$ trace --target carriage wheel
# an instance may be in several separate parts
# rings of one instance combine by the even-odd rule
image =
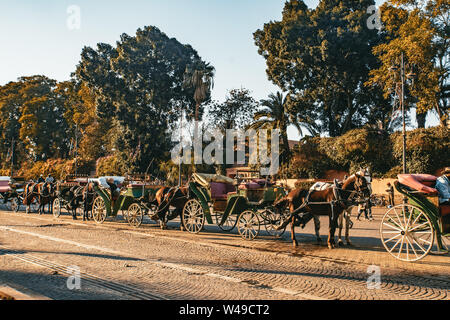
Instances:
[[[387,211],[382,219],[380,229],[380,234],[383,245],[388,252],[397,259],[410,262],[419,260],[425,257],[430,251],[434,242],[434,231],[433,226],[428,216],[420,209],[414,206],[407,204],[402,204],[394,207]]]
[[[190,199],[185,205],[183,209],[182,216],[182,221],[183,225],[188,232],[196,234],[202,230],[205,223],[205,215],[202,207],[199,201],[195,199]]]
[[[255,212],[251,210],[248,210],[243,212],[239,215],[238,222],[238,229],[239,233],[243,239],[248,240],[253,240],[258,236],[260,229],[260,222],[258,217]]]
[[[59,218],[61,213],[61,203],[60,199],[56,198],[53,202],[52,206],[53,214],[54,218]]]
[[[94,220],[96,223],[100,224],[104,222],[107,216],[107,213],[105,203],[102,197],[99,196],[94,200],[92,212]]]
[[[128,209],[126,216],[126,218],[128,222],[131,226],[138,227],[142,224],[143,218],[143,211],[141,207],[138,203],[133,203]]]
[[[228,232],[232,230],[233,230],[237,223],[237,215],[231,214],[229,215],[223,224],[224,225],[220,225],[221,220],[222,222],[223,213],[218,213],[215,215],[216,223],[221,230]]]
[[[267,208],[265,208],[261,215],[264,221],[264,225],[266,230],[269,234],[271,236],[279,238],[282,237],[286,230],[286,227],[280,230],[277,230],[277,227],[283,223],[286,215],[282,215],[278,214],[271,210]]]
[[[13,211],[17,213],[19,211],[20,207],[20,202],[18,198],[16,197],[11,200],[11,211]]]

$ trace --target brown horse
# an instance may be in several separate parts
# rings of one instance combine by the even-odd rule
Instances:
[[[367,197],[370,193],[366,179],[359,174],[355,174],[344,181],[342,187],[336,186],[320,191],[311,191],[304,189],[296,189],[292,191],[284,198],[279,201],[275,204],[277,208],[288,205],[291,215],[280,228],[286,226],[290,221],[292,240],[295,248],[298,244],[295,236],[294,227],[300,225],[304,225],[315,216],[329,216],[329,226],[328,247],[331,249],[335,247],[335,232],[339,216],[348,208],[353,205],[358,198],[363,197]]]
[[[93,182],[89,182],[86,186],[84,186],[82,191],[83,211],[83,221],[89,221],[89,214],[90,210],[92,212],[94,200],[95,200],[96,193],[94,189],[94,184]]]
[[[160,225],[162,229],[167,229],[167,221],[174,219],[178,216],[180,216],[186,203],[188,199],[188,187],[161,187],[157,192],[155,198],[157,205],[157,209],[154,215],[150,218],[156,221],[160,220]],[[176,207],[172,212],[169,211],[170,207]],[[183,224],[181,223],[180,230],[184,230]]]
[[[48,205],[50,215],[53,211],[52,204],[55,196],[54,191],[54,184],[52,183],[38,183],[36,186],[36,191],[38,195],[39,210],[38,208],[39,215],[40,214],[45,214],[45,205]]]
[[[52,202],[54,198],[54,185],[50,183],[30,183],[25,186],[24,192],[23,203],[26,207],[26,213],[29,213],[30,205],[36,200],[39,205],[38,209],[38,213],[41,214],[45,213],[45,205],[49,205],[49,212],[52,213]]]
[[[32,182],[27,184],[26,185],[24,189],[23,198],[23,203],[26,207],[26,211],[27,215],[30,211],[30,207],[32,203],[33,204],[36,199],[37,202],[38,197],[37,190],[36,192],[37,187],[37,183]]]

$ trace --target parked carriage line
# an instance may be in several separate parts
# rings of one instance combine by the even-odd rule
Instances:
[[[92,219],[101,225],[108,217],[116,217],[120,211],[125,220],[133,227],[140,227],[146,214],[150,219],[159,222],[162,229],[167,228],[167,222],[179,217],[181,221],[181,229],[194,234],[201,232],[206,224],[216,224],[222,231],[229,232],[236,228],[240,236],[246,240],[254,240],[260,233],[262,226],[273,238],[279,238],[285,233],[287,225],[291,224],[293,238],[296,242],[293,231],[294,226],[303,226],[316,215],[328,215],[330,223],[329,246],[331,237],[334,244],[334,231],[337,226],[337,219],[354,206],[371,200],[370,179],[368,184],[362,183],[358,188],[358,174],[349,177],[346,183],[336,181],[321,191],[316,189],[289,192],[283,187],[272,182],[269,177],[264,178],[260,176],[258,171],[246,172],[245,176],[238,172],[235,179],[220,175],[193,173],[186,186],[171,187],[156,179],[150,182],[146,175],[121,177],[106,177],[92,178],[85,176],[67,176],[65,181],[33,183],[20,178],[0,177],[0,198],[10,211],[18,212],[23,204],[27,213],[34,212],[45,213],[45,205],[55,218],[59,218],[63,209],[72,214],[73,219],[77,219],[77,211],[82,211],[82,221]],[[380,224],[380,236],[382,244],[390,255],[402,261],[418,261],[431,252],[435,244],[437,248],[436,254],[449,254],[443,238],[450,236],[450,206],[439,206],[437,199],[437,190],[433,188],[437,178],[430,175],[400,175],[394,185],[397,191],[405,197],[405,202],[391,208],[384,214]],[[293,206],[292,194],[296,194],[301,200],[300,205]],[[321,201],[311,199],[320,199],[319,194],[327,190],[330,196]],[[347,239],[348,243],[348,224],[351,220],[347,217]]]

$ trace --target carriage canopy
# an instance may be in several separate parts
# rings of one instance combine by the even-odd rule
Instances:
[[[208,188],[209,188],[211,182],[220,183],[230,184],[234,184],[235,181],[231,178],[222,175],[214,174],[194,173],[192,177],[193,182],[197,183],[202,186]]]

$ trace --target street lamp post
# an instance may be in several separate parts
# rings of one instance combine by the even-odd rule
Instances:
[[[401,108],[402,118],[402,137],[403,141],[402,160],[402,165],[403,173],[405,174],[407,173],[406,160],[406,120],[405,122],[406,114],[404,97],[405,83],[406,79],[414,81],[415,73],[411,72],[405,76],[405,71],[406,67],[404,59],[404,54],[402,51],[400,61],[400,66],[398,67],[394,65],[390,68],[391,73],[399,70],[400,74],[400,83],[396,83],[396,90],[398,85],[400,85],[400,92],[395,91],[399,96]]]

